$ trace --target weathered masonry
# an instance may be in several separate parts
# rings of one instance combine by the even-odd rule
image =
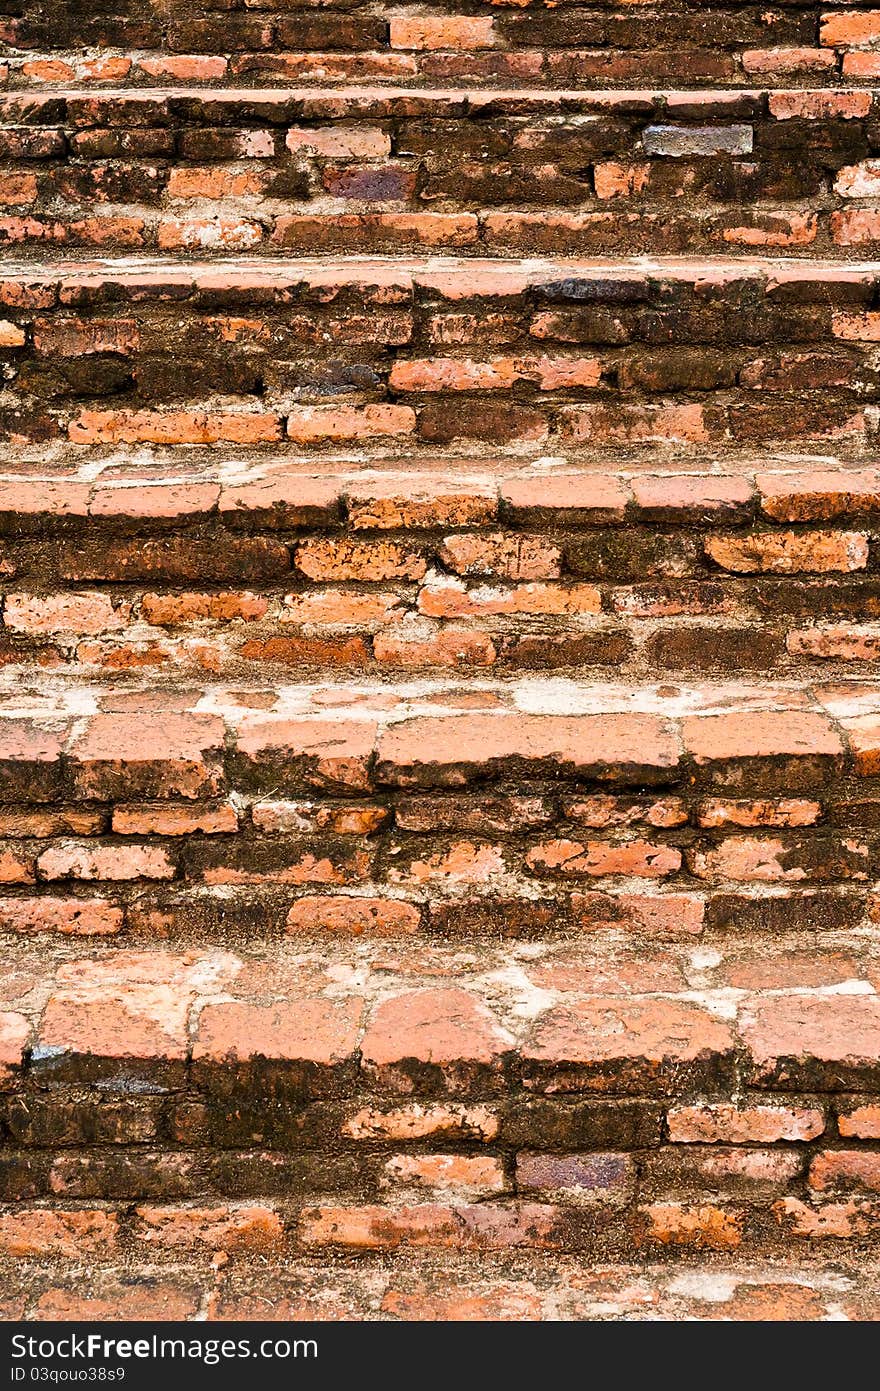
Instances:
[[[434,3],[4,0],[0,22],[0,1140],[0,1314],[8,1318],[878,1318],[880,1299],[880,11],[864,5]]]

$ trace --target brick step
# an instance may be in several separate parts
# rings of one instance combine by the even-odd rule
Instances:
[[[280,3],[255,6],[189,7],[187,15],[170,15],[166,7],[117,4],[84,13],[70,6],[61,15],[52,4],[27,4],[3,25],[5,78],[11,83],[185,82],[306,80],[419,81],[493,81],[571,85],[637,84],[641,82],[744,83],[766,74],[779,83],[836,83],[876,78],[880,72],[876,53],[880,24],[875,8],[847,5],[844,11],[809,3],[762,10],[758,5],[663,3],[619,8],[604,3],[560,5],[484,4],[380,7],[355,0],[343,12]]]
[[[798,1250],[790,1257],[746,1263],[740,1258],[680,1259],[675,1263],[592,1264],[555,1252],[550,1261],[515,1251],[464,1257],[445,1250],[440,1257],[402,1252],[353,1262],[300,1258],[284,1260],[261,1251],[259,1266],[245,1254],[232,1253],[217,1271],[205,1269],[193,1250],[178,1258],[177,1265],[139,1249],[128,1264],[89,1261],[87,1285],[63,1258],[57,1267],[19,1258],[1,1276],[5,1285],[4,1316],[37,1322],[75,1319],[116,1320],[438,1321],[631,1321],[635,1320],[740,1321],[876,1321],[880,1316],[880,1278],[874,1261],[837,1254],[827,1261]]]
[[[876,1243],[880,1222],[877,1088],[880,1083],[880,937],[830,932],[764,946],[757,961],[754,937],[729,933],[715,951],[674,944],[480,946],[264,944],[255,949],[121,952],[103,947],[10,945],[4,979],[3,1206],[0,1210],[0,1250],[7,1256],[114,1259],[129,1252],[174,1261],[185,1252],[355,1253],[413,1247],[457,1251],[579,1251],[604,1260],[700,1251],[808,1254]]]
[[[573,461],[522,457],[366,459],[198,449],[64,448],[0,459],[0,655],[8,683],[46,670],[84,680],[155,677],[281,682],[329,671],[332,678],[445,670],[490,675],[542,670],[597,679],[614,667],[617,679],[652,684],[665,672],[677,678],[748,671],[805,680],[862,674],[880,659],[880,592],[876,535],[880,513],[880,471],[852,460],[734,452],[688,460],[630,453]]]
[[[205,262],[181,259],[8,265],[0,289],[0,335],[5,372],[0,435],[15,444],[66,439],[73,445],[168,444],[270,445],[296,451],[351,447],[367,451],[472,450],[475,441],[498,452],[543,453],[662,446],[688,451],[814,440],[870,453],[878,424],[876,346],[880,333],[877,264],[754,259],[573,260],[287,258]]]
[[[346,86],[291,89],[38,90],[0,94],[0,239],[7,245],[43,252],[81,247],[111,251],[362,253],[438,250],[475,255],[715,254],[876,255],[880,244],[878,113],[880,89],[824,90],[591,91],[492,88],[424,90]]]
[[[0,722],[1,926],[11,941],[89,937],[152,942],[158,934],[180,941],[414,939],[574,938],[582,943],[619,934],[682,942],[723,940],[732,927],[770,941],[793,930],[860,929],[880,916],[874,885],[880,874],[880,807],[873,784],[880,768],[880,687],[875,681],[817,686],[780,683],[677,685],[598,684],[536,677],[514,681],[418,679],[381,684],[202,687],[71,685],[40,669],[30,682],[14,671],[6,679]]]

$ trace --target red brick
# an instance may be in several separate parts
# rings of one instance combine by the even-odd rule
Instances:
[[[451,358],[411,359],[395,363],[389,375],[389,387],[397,391],[431,392],[485,390],[508,390],[520,381],[532,382],[541,390],[597,387],[601,382],[602,364],[598,358],[524,357],[520,358],[495,358],[485,361]]]
[[[873,715],[851,717],[842,721],[852,753],[855,771],[859,776],[868,777],[876,776],[880,768],[880,719]]]
[[[100,936],[117,934],[123,928],[123,909],[100,898],[79,898],[63,899],[41,896],[34,898],[0,898],[0,925],[4,930],[22,934],[43,933],[56,933],[67,936]]]
[[[30,1023],[25,1016],[13,1011],[0,1011],[0,1085],[13,1080],[17,1071],[22,1066],[24,1052],[30,1036]]]
[[[395,1283],[386,1291],[382,1301],[382,1312],[396,1319],[415,1321],[463,1322],[486,1321],[535,1321],[543,1318],[543,1306],[540,1297],[528,1288],[511,1284],[495,1283],[488,1288],[476,1289],[470,1284],[450,1288],[448,1281],[440,1283],[432,1279],[416,1287],[398,1288]]]
[[[389,42],[392,49],[428,50],[443,50],[450,49],[468,51],[495,46],[494,21],[491,17],[471,17],[452,15],[439,16],[392,17],[390,21]]]
[[[499,1159],[485,1155],[431,1154],[398,1154],[385,1161],[384,1172],[388,1182],[402,1188],[426,1188],[475,1196],[503,1191],[506,1185],[503,1168]]]
[[[627,1093],[652,1092],[681,1079],[690,1064],[713,1071],[730,1056],[734,1041],[729,1025],[693,1003],[655,999],[616,1000],[597,997],[560,1005],[537,1019],[531,1040],[522,1047],[527,1086],[554,1093],[583,1090],[607,1091],[615,1088]]]
[[[636,507],[650,520],[680,523],[721,521],[727,518],[735,520],[746,515],[754,496],[754,488],[747,479],[735,476],[712,476],[704,478],[690,475],[636,477],[632,484]]]
[[[442,528],[482,524],[494,520],[497,510],[497,498],[494,488],[476,483],[449,483],[442,479],[392,479],[356,485],[349,490],[347,500],[349,522],[353,530]]]
[[[391,821],[391,811],[386,807],[374,805],[324,806],[302,801],[266,801],[252,804],[251,815],[254,826],[269,833],[295,831],[328,830],[345,835],[371,835]]]
[[[880,40],[880,12],[868,10],[863,12],[827,12],[822,14],[820,28],[820,44],[830,47],[855,47]]]
[[[374,640],[373,653],[378,663],[419,669],[433,667],[451,668],[465,670],[494,665],[498,654],[490,635],[449,627],[425,639],[406,633],[379,634]]]
[[[181,82],[204,81],[222,77],[226,74],[228,63],[226,58],[219,55],[204,55],[150,54],[137,57],[137,67],[148,75],[155,78],[169,77]]]
[[[306,1062],[328,1067],[347,1062],[356,1045],[364,1001],[356,997],[342,1000],[302,997],[292,1001],[282,1000],[272,1006],[233,1001],[206,1005],[200,1014],[197,1039],[193,1051],[193,1062],[212,1063],[240,1063],[262,1058],[281,1062]]]
[[[586,584],[551,584],[532,581],[506,588],[486,585],[469,588],[460,580],[448,578],[441,582],[430,581],[421,588],[418,597],[419,612],[438,618],[453,618],[515,614],[563,615],[601,613],[601,593],[595,586]]]
[[[13,631],[33,635],[52,634],[62,632],[85,634],[94,634],[124,628],[130,617],[130,605],[124,602],[114,603],[109,595],[93,592],[83,592],[39,596],[22,593],[10,593],[6,595],[3,610],[4,625]]]
[[[351,1249],[393,1250],[403,1246],[472,1250],[495,1250],[517,1247],[551,1249],[557,1245],[558,1210],[548,1205],[522,1204],[510,1206],[487,1204],[450,1207],[429,1204],[391,1208],[381,1206],[325,1207],[305,1210],[301,1218],[300,1239],[305,1246],[338,1246]]]
[[[295,566],[308,578],[321,581],[386,581],[394,578],[417,580],[426,575],[427,563],[423,556],[404,544],[390,541],[362,541],[345,538],[308,540],[297,546],[294,555]]]
[[[858,1078],[875,1076],[880,1068],[880,1000],[873,996],[857,995],[820,996],[816,994],[758,997],[745,1006],[740,1021],[740,1032],[752,1056],[755,1075],[762,1081],[773,1077],[821,1079],[830,1074],[838,1087],[843,1077]]]
[[[41,1294],[34,1308],[34,1318],[40,1321],[76,1321],[95,1322],[148,1320],[181,1322],[193,1319],[199,1311],[202,1292],[198,1283],[179,1283],[172,1278],[135,1276],[130,1283],[111,1280],[89,1281],[89,1288],[54,1286]]]
[[[845,341],[858,342],[880,342],[880,314],[869,311],[860,313],[844,312],[835,313],[832,317],[832,329],[835,336]],[[840,228],[848,233],[866,230],[870,232],[874,224],[873,215],[869,212],[861,212],[847,215]],[[861,220],[853,222],[853,217]]]
[[[0,835],[17,838],[37,837],[47,839],[59,834],[92,835],[101,833],[107,826],[106,811],[72,808],[45,808],[21,810],[10,808],[0,808]]]
[[[204,251],[219,248],[229,251],[247,251],[256,248],[262,242],[264,233],[262,225],[254,219],[215,216],[185,219],[165,217],[159,223],[157,233],[158,247],[167,250]]]
[[[828,717],[810,712],[777,710],[686,717],[681,726],[685,747],[698,764],[725,763],[739,760],[808,757],[837,757],[843,752],[840,740]]]
[[[844,1112],[838,1114],[838,1128],[842,1137],[862,1139],[880,1139],[880,1105],[868,1103],[861,1105],[856,1105]]]
[[[92,444],[108,443],[209,444],[222,442],[248,444],[276,441],[281,437],[279,416],[267,412],[149,411],[110,411],[84,410],[68,427],[69,438],[75,443]]]
[[[661,939],[675,939],[699,936],[703,929],[704,903],[698,896],[688,894],[573,893],[570,898],[570,910],[573,921],[583,931],[613,930],[633,932]]]
[[[833,243],[840,246],[857,246],[876,241],[880,235],[880,218],[875,210],[848,208],[841,211],[832,212],[830,219],[830,224]],[[871,319],[871,315],[862,316],[861,333],[859,324],[851,327],[851,320],[857,316],[835,316],[835,332],[838,336],[846,338],[854,337],[857,342],[865,330],[865,321]]]
[[[95,986],[56,990],[47,1003],[40,1029],[40,1047],[102,1059],[161,1061],[186,1059],[188,1045],[188,1013],[192,1000],[191,992],[180,984],[157,984],[135,980]]]
[[[100,714],[92,717],[83,733],[75,740],[71,752],[74,784],[80,795],[106,800],[139,796],[195,798],[214,795],[221,790],[222,774],[220,759],[224,738],[223,722],[215,716],[200,714]]]
[[[476,883],[490,883],[498,875],[503,875],[505,867],[501,846],[476,845],[469,841],[458,841],[441,851],[411,861],[407,869],[391,869],[388,873],[389,880],[396,883],[420,884],[438,881],[446,881],[453,884]]]
[[[529,869],[538,872],[557,872],[564,875],[588,875],[594,877],[618,875],[660,878],[681,868],[681,853],[673,847],[641,841],[628,841],[617,844],[596,841],[585,843],[567,840],[555,840],[532,847],[524,860]]]
[[[289,528],[331,524],[337,520],[339,509],[339,485],[332,479],[312,478],[267,467],[263,472],[237,483],[224,482],[220,489],[219,511],[223,520],[230,524],[258,524],[263,527]]]
[[[612,779],[637,768],[644,770],[667,770],[678,765],[678,741],[661,720],[646,716],[624,715],[547,716],[503,714],[497,715],[468,714],[411,719],[388,727],[379,738],[377,779],[400,786],[427,785],[461,786],[476,778],[520,766],[530,771],[545,766],[564,774]]]
[[[789,632],[786,637],[786,650],[793,655],[829,660],[856,661],[875,661],[880,655],[880,629],[863,625],[844,625],[832,627],[812,627]]]
[[[839,92],[831,91],[779,91],[770,93],[768,103],[770,114],[778,120],[801,119],[813,120],[834,119],[854,120],[869,115],[871,110],[871,93],[863,91]],[[855,20],[859,16],[847,16]]]
[[[0,841],[0,883],[6,884],[23,883],[33,883],[35,878],[33,854],[20,845],[5,845]]]
[[[744,71],[749,74],[760,74],[781,75],[815,73],[830,73],[836,65],[835,55],[826,50],[807,47],[795,47],[791,48],[760,48],[742,51],[741,59]]]
[[[655,442],[692,444],[708,442],[711,437],[703,406],[698,404],[632,405],[607,406],[591,404],[565,407],[559,411],[560,430],[564,440],[588,443],[597,447]]]
[[[115,1249],[119,1222],[113,1213],[92,1210],[58,1211],[46,1209],[19,1209],[0,1215],[0,1251],[11,1257],[60,1257],[81,1260],[87,1256],[106,1256]]]
[[[880,1192],[880,1153],[867,1150],[825,1150],[814,1155],[809,1168],[809,1184],[812,1189],[819,1191],[831,1190],[835,1192]]]
[[[66,745],[68,726],[57,721],[44,723],[23,719],[5,718],[0,721],[0,794],[8,801],[38,802],[51,800],[61,791],[61,755]]]
[[[731,1103],[705,1103],[671,1106],[666,1116],[670,1140],[680,1143],[766,1144],[781,1141],[809,1141],[824,1133],[825,1119],[823,1112],[817,1108],[782,1104],[749,1104],[738,1106]]]
[[[37,195],[37,180],[35,175],[30,173],[22,174],[7,173],[0,176],[0,205],[25,205],[36,201]]]
[[[589,474],[553,474],[515,478],[502,482],[501,499],[505,507],[519,521],[531,522],[544,517],[564,525],[599,524],[622,520],[630,497],[629,489],[615,477]]]
[[[865,470],[820,470],[790,474],[764,474],[757,477],[756,482],[761,498],[762,511],[775,521],[792,522],[830,520],[842,516],[880,511],[880,475],[875,469]]]
[[[692,851],[688,856],[692,873],[702,879],[717,879],[747,882],[820,882],[839,879],[863,880],[868,878],[869,864],[867,846],[851,840],[834,843],[820,843],[818,849],[812,840],[785,840],[767,837],[731,837],[708,849]]]
[[[386,1139],[397,1141],[429,1139],[489,1141],[498,1134],[499,1124],[496,1116],[487,1106],[444,1103],[415,1103],[391,1109],[363,1108],[343,1124],[342,1133],[348,1138],[365,1140]]]
[[[238,620],[255,621],[267,614],[268,600],[251,592],[225,593],[215,594],[184,593],[178,594],[144,594],[141,600],[141,614],[146,622],[162,626],[177,626],[200,621],[227,622]]]
[[[872,1237],[876,1235],[880,1221],[880,1208],[876,1202],[850,1200],[838,1202],[825,1202],[814,1207],[793,1196],[780,1199],[773,1207],[778,1221],[792,1235],[804,1237],[814,1240],[867,1236]]]
[[[205,808],[182,805],[121,805],[114,807],[112,815],[112,829],[116,834],[139,835],[188,836],[196,833],[215,834],[235,832],[238,828],[238,817],[234,806],[228,802]]]
[[[773,532],[740,537],[713,536],[706,540],[705,549],[710,558],[723,569],[739,574],[768,573],[772,574],[850,572],[865,569],[868,559],[868,542],[864,534],[848,532]]]
[[[362,637],[329,638],[294,635],[283,635],[264,639],[251,638],[239,648],[239,655],[248,660],[290,664],[302,667],[316,666],[327,667],[364,667],[369,663],[370,655],[368,648]]]
[[[303,128],[293,127],[288,129],[285,141],[286,149],[293,154],[316,155],[325,158],[347,159],[378,158],[391,155],[391,139],[382,129],[366,127],[346,127],[328,126],[315,128]]]
[[[863,79],[871,79],[880,76],[880,54],[864,51],[843,52],[842,70],[844,77]]]
[[[497,1068],[500,1055],[508,1045],[507,1037],[477,999],[464,990],[450,988],[414,992],[386,999],[374,1008],[361,1043],[362,1066],[367,1074],[391,1089],[407,1091],[412,1087],[411,1074],[427,1069],[452,1090],[474,1074]]]
[[[697,810],[697,822],[700,826],[715,829],[731,826],[744,827],[799,827],[813,825],[820,819],[822,809],[820,803],[804,799],[744,800],[710,798],[700,804]]]
[[[440,552],[442,562],[456,573],[464,575],[498,575],[517,580],[554,579],[560,575],[560,553],[557,547],[538,537],[498,534],[449,536],[444,539]]]
[[[12,348],[24,346],[26,339],[25,331],[17,325],[7,320],[0,320],[0,347],[7,348]]]
[[[97,880],[167,879],[174,878],[175,867],[164,849],[156,846],[116,845],[103,845],[82,841],[60,841],[42,851],[37,860],[37,873],[40,878],[50,881],[62,879]]]
[[[138,324],[133,320],[110,320],[50,319],[40,318],[33,321],[33,347],[38,354],[55,357],[76,358],[83,355],[112,353],[129,356],[138,349],[140,342]]]
[[[624,1206],[631,1200],[635,1188],[636,1168],[633,1158],[625,1154],[606,1153],[572,1154],[552,1154],[519,1152],[516,1162],[517,1192],[538,1192],[553,1200],[577,1203],[599,1202],[608,1206]]]
[[[416,423],[416,414],[410,407],[390,404],[372,404],[359,408],[354,407],[340,408],[302,406],[288,415],[286,433],[288,438],[300,444],[315,444],[400,436],[413,433]]]
[[[254,714],[241,720],[237,734],[238,756],[255,769],[264,768],[271,774],[273,769],[283,768],[282,779],[289,781],[292,774],[298,774],[308,784],[314,786],[338,785],[353,790],[366,790],[371,783],[370,762],[376,740],[376,724],[371,720],[339,721],[312,719],[286,719],[279,716]],[[273,781],[273,788],[281,786],[276,777]]]
[[[283,1228],[279,1214],[267,1206],[220,1206],[213,1208],[161,1207],[144,1205],[135,1209],[138,1220],[135,1235],[142,1241],[159,1247],[190,1249],[205,1246],[215,1250],[258,1252],[275,1249],[282,1240]]]
[[[362,935],[379,936],[416,933],[420,928],[420,913],[415,905],[391,899],[362,898],[334,896],[320,896],[297,900],[287,914],[286,927],[287,932],[328,932],[357,937]]]
[[[170,483],[159,482],[142,485],[126,483],[105,485],[98,483],[90,505],[90,516],[95,517],[138,519],[168,519],[186,521],[197,520],[213,511],[219,496],[219,485],[210,483]]]
[[[742,1213],[708,1205],[691,1207],[676,1202],[654,1204],[640,1209],[647,1222],[645,1240],[649,1243],[702,1250],[728,1251],[736,1249],[742,1241]]]

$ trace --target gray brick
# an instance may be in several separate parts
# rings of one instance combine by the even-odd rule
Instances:
[[[659,125],[647,127],[643,132],[642,141],[645,150],[650,154],[670,157],[699,156],[710,156],[724,154],[744,155],[753,152],[753,132],[751,126],[738,124],[723,127],[719,126],[701,127]]]

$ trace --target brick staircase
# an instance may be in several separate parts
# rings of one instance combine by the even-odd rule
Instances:
[[[5,1],[0,106],[0,578],[0,929],[0,1314],[7,1318],[560,1319],[877,1319],[880,1301],[880,465],[880,11],[803,5],[398,5],[59,3]]]

